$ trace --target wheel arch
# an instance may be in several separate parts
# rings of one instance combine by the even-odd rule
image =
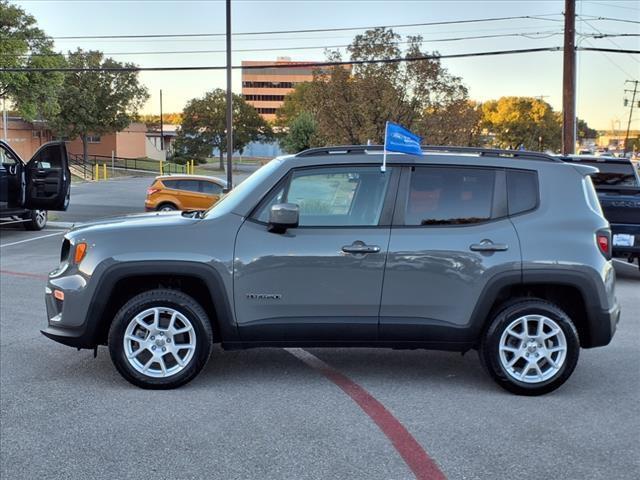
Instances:
[[[598,290],[593,279],[581,271],[550,269],[541,269],[534,272],[525,272],[522,277],[518,274],[508,273],[492,278],[485,287],[478,303],[472,315],[471,323],[477,340],[484,333],[496,313],[513,299],[521,300],[531,298],[538,298],[549,301],[555,304],[567,313],[574,323],[579,334],[581,347],[586,348],[596,346],[602,343],[597,337],[599,333],[595,311],[601,309],[599,301]]]
[[[211,322],[216,342],[233,341],[237,338],[237,331],[231,307],[221,275],[211,266],[199,262],[177,261],[141,261],[107,267],[101,275],[88,309],[87,318],[93,320],[93,344],[106,344],[109,328],[116,313],[128,300],[141,292],[156,288],[172,288],[183,292],[191,296],[200,303],[207,313]]]

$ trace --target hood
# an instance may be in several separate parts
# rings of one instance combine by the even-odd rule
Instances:
[[[67,235],[68,237],[108,231],[109,232],[125,231],[135,229],[155,229],[153,228],[165,229],[175,227],[181,227],[191,225],[202,220],[182,215],[182,212],[150,212],[103,219],[81,224],[73,227]]]

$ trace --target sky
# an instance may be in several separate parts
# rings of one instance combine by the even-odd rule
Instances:
[[[296,0],[280,1],[232,0],[232,33],[347,27],[361,27],[527,15],[543,18],[448,25],[394,28],[401,35],[423,35],[425,50],[448,54],[496,50],[562,46],[564,0],[511,1],[351,0]],[[225,1],[127,0],[96,1],[76,0],[23,0],[13,1],[35,17],[40,27],[50,36],[211,33],[225,33]],[[510,95],[541,97],[559,111],[562,105],[562,52],[542,52],[529,54],[442,60],[442,64],[453,74],[461,77],[473,100],[484,101]],[[640,55],[579,51],[577,65],[577,115],[595,129],[625,129],[630,111],[624,105],[626,80],[640,80]],[[134,52],[156,52],[198,50],[225,50],[224,36],[199,38],[138,39],[55,39],[57,50],[99,49],[120,61],[133,62],[141,66],[168,66],[225,65],[225,53],[130,54]],[[330,45],[347,45],[360,30],[338,32],[237,36],[233,40],[233,50],[274,49],[269,51],[234,52],[232,64],[246,60],[274,60],[281,55],[295,60],[323,61],[325,49],[287,50],[292,47],[322,47]],[[159,114],[159,92],[162,88],[164,112],[181,111],[187,101],[215,88],[226,88],[225,72],[221,71],[141,72],[140,78],[152,95],[141,113]],[[606,1],[577,0],[576,13],[587,18],[579,17],[576,24],[578,33],[640,33],[640,24],[593,19],[588,17],[609,17],[640,22],[640,2],[633,0]],[[578,46],[640,50],[640,36],[597,39],[577,36]],[[458,37],[525,32],[526,36],[439,42],[433,41]],[[233,91],[241,92],[241,72],[233,72]],[[640,130],[640,108],[634,111],[631,128]]]

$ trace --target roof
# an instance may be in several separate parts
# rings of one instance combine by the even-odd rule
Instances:
[[[166,175],[161,175],[154,177],[157,179],[180,179],[199,180],[212,181],[221,185],[225,187],[227,183],[226,180],[216,177],[203,175],[187,174],[164,174]]]
[[[575,162],[579,162],[583,161],[593,163],[625,163],[625,164],[630,162],[630,158],[607,156],[583,155],[568,155],[558,157],[564,161]]]

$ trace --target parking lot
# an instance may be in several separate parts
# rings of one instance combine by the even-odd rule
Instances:
[[[513,396],[498,388],[480,368],[475,351],[462,355],[442,352],[359,349],[264,349],[226,352],[216,348],[208,365],[194,381],[175,391],[145,391],[129,385],[115,370],[103,346],[94,360],[92,351],[77,351],[46,339],[38,331],[47,323],[43,298],[47,272],[57,266],[63,229],[56,223],[41,232],[27,232],[15,227],[0,227],[0,426],[1,477],[8,479],[59,478],[272,478],[315,479],[338,478],[386,479],[425,478],[476,479],[498,478],[633,479],[640,477],[640,279],[638,268],[617,261],[618,294],[623,310],[618,330],[609,347],[582,351],[576,371],[566,385],[547,396],[530,398]],[[141,210],[149,178],[73,185],[71,209],[54,220],[71,223]]]

